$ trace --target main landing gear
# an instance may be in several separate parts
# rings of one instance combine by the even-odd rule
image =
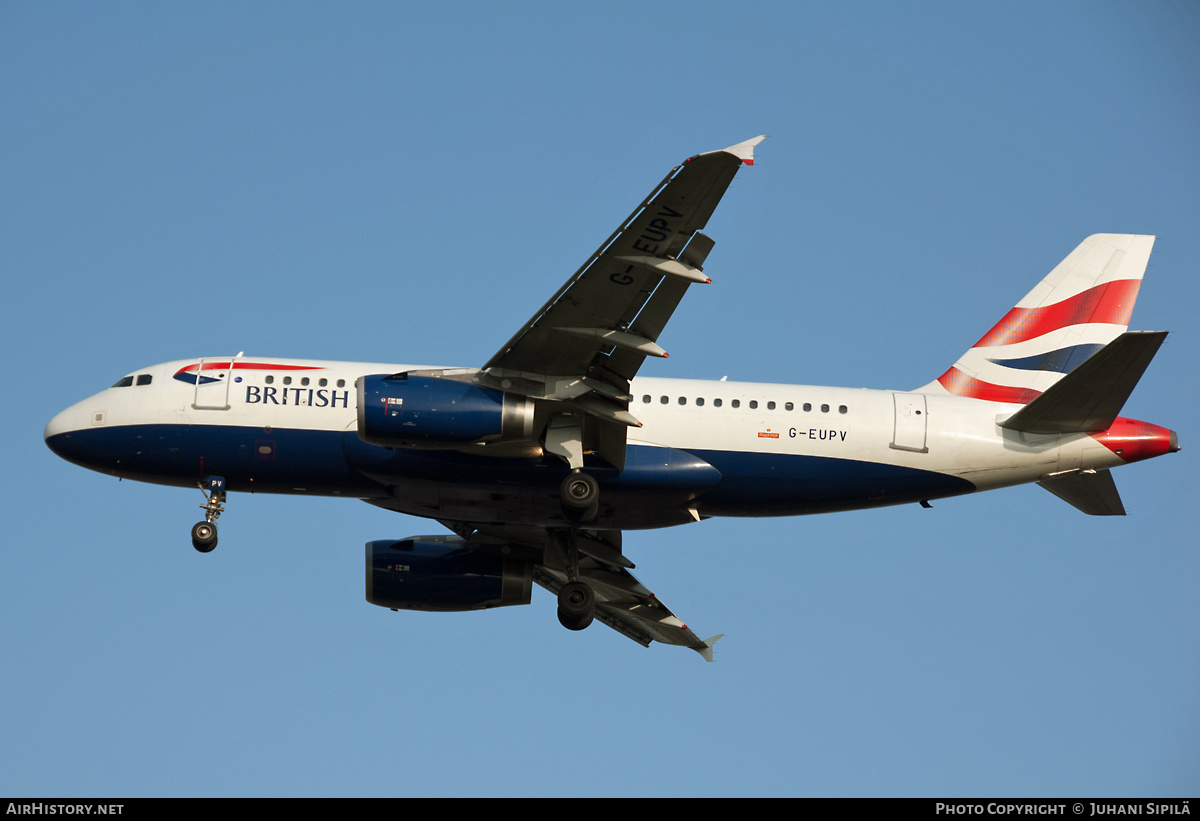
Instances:
[[[585,582],[575,581],[567,584],[562,587],[558,595],[558,608],[557,613],[560,623],[569,630],[583,630],[593,621],[595,609],[595,598],[592,589]]]
[[[571,630],[582,630],[591,624],[595,615],[595,594],[590,585],[580,577],[576,527],[596,519],[599,509],[599,486],[596,479],[583,471],[584,457],[582,417],[577,414],[563,414],[551,418],[543,442],[546,451],[561,457],[566,461],[570,471],[560,485],[560,502],[562,513],[569,527],[552,531],[553,541],[561,555],[566,582],[558,591],[558,617],[561,624]]]
[[[582,420],[578,414],[564,414],[550,418],[543,442],[546,452],[556,455],[565,460],[571,471],[560,484],[560,502],[564,518],[572,524],[587,523],[597,516],[599,504],[599,487],[595,478],[583,472],[584,456]]]
[[[563,512],[568,521],[579,523],[590,521],[596,517],[599,504],[599,487],[596,479],[579,469],[574,469],[563,481],[560,486],[560,499]]]
[[[216,521],[224,510],[223,505],[226,499],[225,484],[224,478],[219,476],[213,476],[209,478],[207,493],[202,485],[200,490],[205,494],[206,504],[199,506],[206,511],[205,520],[197,523],[192,527],[191,536],[193,547],[201,553],[209,553],[217,546],[217,532]]]
[[[576,534],[569,530],[560,530],[554,532],[554,541],[561,552],[568,581],[558,592],[558,618],[561,624],[568,629],[577,631],[585,629],[593,621],[595,613],[595,595],[590,585],[580,579],[578,565],[579,552],[576,543]]]

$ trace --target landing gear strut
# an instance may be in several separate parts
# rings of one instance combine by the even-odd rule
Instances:
[[[564,459],[571,470],[560,486],[560,502],[563,514],[567,521],[576,524],[590,521],[597,516],[599,503],[599,487],[595,479],[582,471],[584,456],[582,420],[578,414],[563,414],[550,418],[544,438],[545,450]]]
[[[199,506],[206,511],[205,520],[197,523],[192,527],[191,536],[193,547],[201,553],[209,553],[217,546],[217,532],[216,521],[224,510],[223,505],[226,499],[225,484],[224,478],[219,476],[213,476],[209,478],[207,493],[202,485],[200,490],[205,494],[206,504]]]

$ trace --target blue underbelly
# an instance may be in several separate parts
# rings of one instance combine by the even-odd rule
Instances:
[[[274,493],[301,493],[392,500],[387,506],[415,515],[561,527],[557,492],[568,467],[557,457],[501,458],[449,451],[385,448],[361,442],[353,432],[211,426],[147,425],[89,429],[53,437],[47,444],[66,459],[101,472],[154,483],[193,486],[211,474],[225,476],[228,490]],[[595,526],[618,528],[659,527],[690,520],[692,508],[703,516],[762,516],[793,515],[903,503],[971,492],[975,487],[965,480],[935,472],[848,459],[725,451],[687,451],[643,445],[629,445],[625,470],[619,473],[601,461],[588,459],[587,468],[600,482],[602,507]]]

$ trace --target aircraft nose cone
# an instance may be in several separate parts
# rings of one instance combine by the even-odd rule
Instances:
[[[70,408],[59,413],[52,418],[45,427],[43,435],[48,444],[55,437],[68,432],[74,428],[74,409]]]
[[[44,439],[48,447],[57,455],[70,461],[74,461],[73,434],[79,430],[80,426],[78,422],[79,410],[74,406],[59,413],[50,420],[43,432]]]

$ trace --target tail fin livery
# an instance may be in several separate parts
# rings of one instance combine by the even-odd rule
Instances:
[[[1126,330],[1155,238],[1147,235],[1098,234],[1088,237],[937,380],[918,390],[927,393],[946,393],[988,401],[1027,404]]]

